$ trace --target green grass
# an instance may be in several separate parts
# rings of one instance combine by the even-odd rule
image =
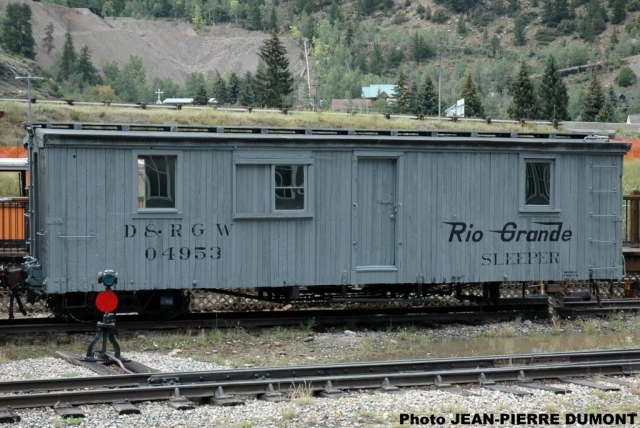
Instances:
[[[497,130],[552,132],[551,126],[526,125],[523,127],[513,124],[495,124],[488,125],[484,122],[452,122],[446,119],[441,121],[433,120],[387,119],[381,114],[366,115],[362,114],[350,115],[328,112],[302,112],[289,114],[256,112],[248,113],[241,113],[222,111],[211,108],[203,109],[162,110],[96,106],[73,106],[35,103],[33,107],[33,121],[71,121],[117,123],[141,123],[160,124],[274,127],[390,129],[406,129]],[[5,110],[5,116],[0,122],[0,145],[20,145],[25,132],[19,124],[27,120],[27,103],[0,102],[0,109]]]
[[[20,183],[19,174],[15,172],[4,171],[0,171],[0,197],[13,197],[20,196]]]
[[[630,194],[632,190],[640,190],[640,160],[631,160],[624,162],[623,170],[623,175],[622,182],[623,194]]]

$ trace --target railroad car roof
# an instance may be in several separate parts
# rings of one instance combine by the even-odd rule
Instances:
[[[581,151],[592,153],[624,154],[630,150],[630,143],[611,141],[606,137],[583,133],[560,133],[493,131],[409,130],[313,128],[284,128],[196,125],[106,124],[98,123],[33,123],[39,146],[52,145],[87,145],[100,144],[104,149],[105,139],[114,147],[133,147],[152,144],[155,148],[166,145],[175,148],[177,143],[183,148],[204,148],[211,145],[236,147],[245,145],[276,146],[316,145],[324,148],[355,147],[395,148],[404,147],[439,150],[473,149],[483,151],[501,150],[508,151],[524,150]]]

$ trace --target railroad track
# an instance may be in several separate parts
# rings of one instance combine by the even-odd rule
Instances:
[[[191,372],[155,373],[148,367],[131,362],[135,367],[148,372],[122,375],[104,373],[103,369],[96,369],[102,374],[96,377],[28,380],[0,383],[0,417],[20,419],[14,409],[53,407],[61,415],[82,416],[82,411],[75,406],[89,404],[112,404],[119,414],[140,412],[132,403],[145,401],[164,400],[177,409],[191,408],[198,404],[231,405],[240,404],[248,397],[256,397],[269,401],[284,401],[287,395],[299,388],[321,396],[340,397],[344,390],[365,389],[381,389],[387,392],[394,392],[403,387],[431,386],[457,395],[477,395],[473,390],[459,388],[455,385],[467,384],[517,395],[529,395],[532,389],[544,390],[559,394],[571,392],[570,385],[575,384],[603,390],[618,390],[620,386],[631,387],[633,382],[606,377],[640,373],[640,349],[489,356],[482,357],[350,363]],[[66,360],[87,366],[70,353],[60,353]],[[561,387],[535,382],[544,379],[562,383]],[[597,382],[580,378],[600,376]]]
[[[471,322],[493,320],[534,319],[546,319],[548,315],[546,299],[541,299],[540,303],[531,303],[531,299],[514,299],[508,304],[485,306],[480,305],[460,306],[407,307],[371,309],[315,310],[252,312],[196,313],[174,320],[161,322],[145,320],[135,315],[118,315],[117,320],[117,330],[189,329],[242,327],[249,328],[262,328],[280,326],[296,326],[312,321],[315,326],[323,327],[353,325],[378,325],[403,324]],[[96,328],[95,323],[71,323],[49,318],[24,318],[12,320],[0,320],[0,335],[15,334],[56,333],[64,332],[71,333],[93,332]],[[597,302],[587,301],[566,302],[564,309],[557,310],[560,317],[603,316],[622,312],[629,313],[640,312],[640,299],[621,299],[619,300],[603,300],[601,308]],[[518,300],[527,300],[526,305]]]

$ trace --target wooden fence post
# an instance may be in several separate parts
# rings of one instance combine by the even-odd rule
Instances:
[[[639,223],[640,205],[640,201],[636,199],[630,200],[629,223],[629,238],[632,244],[638,244],[640,240],[639,231],[640,233]],[[640,195],[640,190],[632,190],[630,194],[635,196]]]

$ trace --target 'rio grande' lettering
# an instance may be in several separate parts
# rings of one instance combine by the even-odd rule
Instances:
[[[500,230],[489,230],[488,232],[498,234],[501,242],[556,242],[560,241],[567,242],[571,240],[573,233],[571,230],[563,230],[563,222],[534,222],[533,224],[542,226],[541,228],[523,229],[519,229],[515,222],[508,222]],[[476,243],[482,241],[485,235],[483,231],[473,229],[474,225],[463,222],[443,222],[451,226],[448,239],[448,242],[472,242]]]

